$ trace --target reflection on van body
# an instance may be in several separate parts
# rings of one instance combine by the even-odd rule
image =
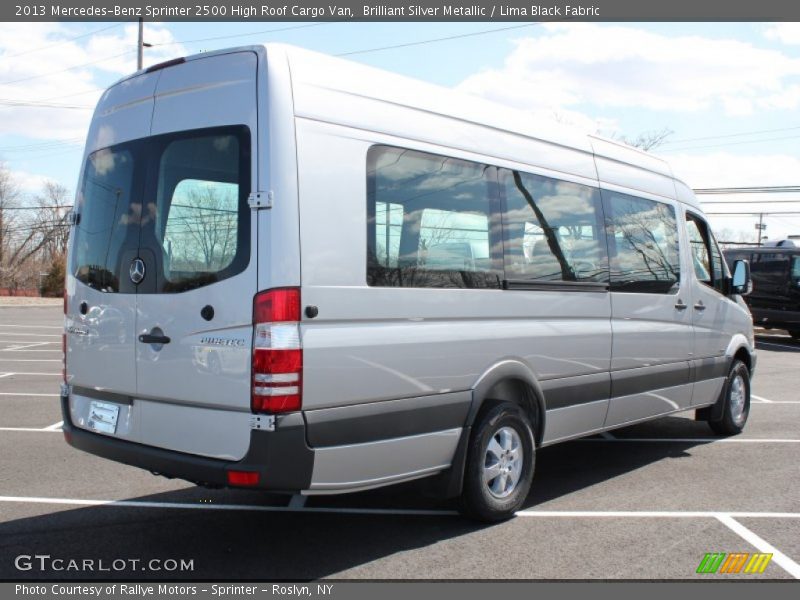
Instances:
[[[464,512],[486,521],[508,517],[523,503],[533,478],[534,453],[543,446],[690,408],[721,434],[741,431],[749,411],[749,381],[755,365],[751,319],[694,196],[661,160],[618,143],[535,123],[505,108],[358,65],[278,44],[205,53],[133,74],[105,91],[90,127],[69,251],[66,306],[67,368],[62,398],[66,437],[73,446],[114,460],[207,485],[227,485],[306,494],[341,493],[427,477],[447,496],[461,496]],[[88,416],[103,413],[102,428]]]

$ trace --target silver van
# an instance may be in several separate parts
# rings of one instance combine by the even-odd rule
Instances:
[[[62,392],[65,438],[78,449],[157,473],[210,486],[234,486],[304,494],[342,494],[436,475],[443,495],[460,497],[465,513],[486,521],[508,518],[522,505],[531,485],[537,448],[689,409],[721,435],[739,433],[747,420],[755,354],[751,318],[741,297],[749,288],[748,263],[738,262],[731,276],[696,198],[662,160],[618,143],[532,122],[524,113],[361,65],[281,45],[243,47],[178,59],[136,73],[111,86],[100,99],[89,131],[71,232],[65,307],[65,377]]]

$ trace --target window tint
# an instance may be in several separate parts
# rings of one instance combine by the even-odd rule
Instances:
[[[505,274],[507,279],[540,282],[570,281],[577,282],[608,282],[607,250],[603,232],[601,203],[598,191],[590,187],[536,175],[501,169],[500,174],[501,189],[505,202],[503,217]]]
[[[249,208],[247,204],[249,160],[242,157],[243,138],[232,133],[225,132],[217,134],[197,134],[166,141],[159,160],[156,197],[155,236],[161,251],[164,284],[162,291],[171,292],[183,291],[218,281],[242,271],[249,261]]]
[[[700,217],[691,213],[687,213],[687,230],[695,273],[698,280],[723,294],[727,293],[727,274],[722,256],[717,243],[706,222]]]
[[[138,225],[142,210],[141,202],[133,202],[134,162],[133,153],[127,147],[121,146],[114,149],[99,150],[88,157],[77,202],[76,212],[80,217],[74,233],[72,272],[78,280],[96,289],[106,292],[119,292],[120,256],[129,234],[135,247],[138,236]]]
[[[499,288],[501,277],[499,266],[499,244],[492,243],[497,227],[493,224],[490,191],[492,169],[485,165],[414,151],[375,145],[368,153],[368,257],[367,281],[371,286]]]
[[[680,259],[677,221],[673,207],[665,203],[614,192],[602,191],[606,205],[607,225],[611,255],[611,287],[616,291],[647,293],[669,293],[680,281]]]
[[[794,256],[792,259],[792,264],[791,275],[792,279],[796,280],[800,280],[800,256]]]

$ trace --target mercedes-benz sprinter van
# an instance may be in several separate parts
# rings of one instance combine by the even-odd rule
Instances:
[[[696,198],[661,159],[617,143],[538,123],[526,114],[397,75],[290,47],[266,44],[176,59],[133,74],[110,87],[99,101],[89,130],[70,238],[66,299],[64,429],[69,444],[93,454],[203,485],[247,487],[291,493],[332,495],[437,475],[443,494],[460,497],[466,513],[487,521],[509,517],[522,505],[531,485],[538,448],[680,411],[694,410],[720,434],[737,434],[747,421],[755,353],[750,315],[741,297],[748,287],[747,263],[737,263],[732,278]]]

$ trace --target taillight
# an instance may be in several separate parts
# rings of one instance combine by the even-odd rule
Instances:
[[[246,487],[258,485],[260,477],[258,472],[242,471],[237,471],[233,470],[231,471],[227,471],[227,481],[229,485]]]
[[[279,413],[300,410],[302,403],[302,374],[303,358],[300,337],[300,288],[277,288],[258,293],[254,300],[253,323],[253,339],[251,405],[253,412]]]

